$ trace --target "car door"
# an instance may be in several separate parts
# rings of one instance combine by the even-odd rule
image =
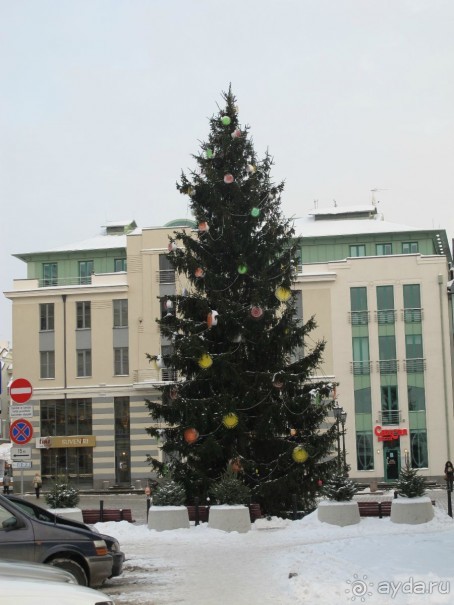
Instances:
[[[13,509],[7,508],[7,504],[2,501],[0,504],[0,558],[7,559],[16,559],[26,561],[34,561],[35,555],[34,530],[31,522],[27,520],[26,516],[21,514]]]

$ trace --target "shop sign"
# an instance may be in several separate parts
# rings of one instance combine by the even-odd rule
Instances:
[[[406,428],[397,428],[385,429],[378,425],[374,429],[374,433],[377,437],[379,442],[397,440],[399,437],[408,435],[408,432]]]
[[[86,436],[70,436],[66,437],[58,436],[52,436],[51,441],[51,448],[59,448],[82,447],[96,447],[96,436],[88,435]]]

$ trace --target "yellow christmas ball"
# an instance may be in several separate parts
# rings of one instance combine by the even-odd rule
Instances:
[[[298,463],[303,463],[307,460],[309,456],[307,451],[301,446],[298,446],[293,449],[292,456],[293,460]]]
[[[223,423],[226,428],[231,429],[235,428],[237,425],[239,420],[237,415],[234,413],[229,413],[223,417]]]
[[[292,294],[291,290],[287,288],[280,286],[281,287],[277,287],[275,291],[275,295],[278,300],[282,302],[286,302],[287,301],[291,298]]]
[[[213,361],[210,355],[205,353],[200,357],[198,361],[198,365],[203,369],[208,369],[213,363]]]

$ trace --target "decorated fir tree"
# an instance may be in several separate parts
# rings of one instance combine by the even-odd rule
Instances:
[[[401,497],[412,498],[424,496],[426,490],[424,477],[418,475],[417,469],[412,469],[408,461],[405,466],[401,470],[396,486],[396,490]]]
[[[279,204],[284,183],[274,183],[271,175],[272,159],[268,153],[261,160],[257,157],[247,127],[241,126],[234,96],[230,90],[224,94],[225,106],[210,121],[210,133],[195,157],[197,168],[188,175],[183,173],[177,187],[189,200],[196,228],[176,231],[170,241],[168,258],[183,280],[181,293],[164,298],[162,303],[167,312],[159,322],[162,336],[172,343],[172,353],[158,362],[177,372],[178,380],[162,387],[162,400],[147,402],[155,426],[148,429],[150,436],[160,438],[168,469],[176,480],[184,485],[189,500],[206,497],[212,485],[231,465],[267,513],[278,513],[291,508],[293,493],[298,496],[298,505],[308,510],[313,505],[319,482],[330,476],[336,464],[330,457],[335,437],[335,426],[321,430],[321,426],[333,404],[331,384],[314,378],[319,372],[324,343],[305,339],[315,326],[314,317],[302,322],[296,311],[296,297],[292,290],[298,263],[299,244],[291,222],[282,215]],[[153,469],[163,473],[163,464],[150,456]],[[150,362],[158,357],[150,352]]]
[[[179,506],[185,504],[186,496],[184,487],[178,483],[170,479],[166,479],[159,484],[153,494],[153,505],[158,506]]]
[[[334,475],[324,484],[323,493],[329,500],[342,502],[343,501],[351,501],[357,490],[357,488],[353,481],[352,481],[343,475]]]

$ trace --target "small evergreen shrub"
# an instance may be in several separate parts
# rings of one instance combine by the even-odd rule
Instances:
[[[249,504],[251,495],[250,489],[239,479],[237,475],[232,469],[228,469],[217,482],[213,484],[209,492],[211,497],[220,504],[232,505]]]
[[[180,506],[185,504],[186,498],[186,494],[182,485],[172,480],[167,479],[157,486],[153,493],[153,505],[160,506]]]
[[[418,475],[417,469],[412,469],[408,462],[405,467],[401,471],[396,486],[397,491],[400,496],[408,498],[414,498],[424,496],[426,491],[424,478]]]
[[[71,486],[69,484],[65,479],[58,479],[49,492],[47,492],[45,496],[46,502],[51,508],[73,508],[77,506],[79,502],[79,495],[78,490]]]
[[[335,475],[326,482],[322,491],[323,495],[327,497],[329,500],[342,502],[343,501],[351,501],[357,490],[357,488],[351,480],[342,475]]]

